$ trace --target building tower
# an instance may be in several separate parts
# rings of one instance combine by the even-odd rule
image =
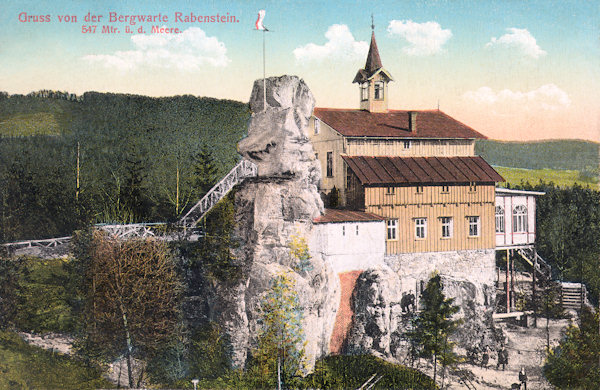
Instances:
[[[354,78],[353,83],[358,83],[359,87],[360,109],[372,112],[383,113],[388,112],[388,83],[393,80],[391,74],[383,68],[382,62],[378,50],[374,32],[374,25],[372,24],[372,33],[370,46],[366,61],[365,67],[359,70]]]

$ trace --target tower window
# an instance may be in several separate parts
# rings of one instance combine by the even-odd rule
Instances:
[[[385,194],[388,195],[394,195],[395,191],[395,187],[386,187],[386,189]]]
[[[363,83],[361,86],[361,101],[365,101],[368,100],[368,83]]]
[[[411,142],[407,140],[408,141],[403,141],[403,145],[404,149],[410,149],[411,143]]]
[[[384,99],[384,83],[382,82],[375,82],[374,85],[374,99],[376,100],[380,100]]]

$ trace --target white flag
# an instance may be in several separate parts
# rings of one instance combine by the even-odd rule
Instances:
[[[265,16],[266,11],[264,10],[260,10],[258,13],[258,17],[256,21],[255,26],[257,30],[263,30],[268,31],[268,29],[263,25],[263,21]]]

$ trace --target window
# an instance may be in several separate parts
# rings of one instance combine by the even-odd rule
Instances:
[[[326,169],[327,177],[333,177],[333,156],[332,152],[327,152],[327,162]]]
[[[368,100],[368,83],[363,83],[361,86],[361,101],[365,101]]]
[[[479,216],[471,216],[467,217],[469,225],[469,237],[478,237],[480,234],[480,220]]]
[[[423,186],[416,186],[416,193],[418,194],[422,194],[423,192]]]
[[[387,231],[387,240],[396,240],[397,238],[397,224],[398,220],[396,219],[389,219],[386,221]]]
[[[415,237],[418,239],[424,239],[426,238],[427,230],[427,219],[425,218],[415,218]]]
[[[320,119],[319,119],[315,117],[314,122],[314,135],[319,134],[320,130]]]
[[[319,158],[319,154],[317,153],[315,153],[315,160],[319,161],[318,160]]]
[[[342,235],[345,236],[345,226],[342,226]]]
[[[386,187],[385,194],[388,195],[394,195],[395,191],[395,187]]]
[[[356,225],[356,235],[359,235],[359,227],[360,226]]]
[[[403,141],[403,145],[404,149],[410,149],[411,143],[410,141]]]
[[[469,191],[472,192],[476,192],[477,190],[477,183],[475,182],[470,182],[469,187]]]
[[[505,231],[505,221],[504,208],[501,206],[496,206],[495,209],[495,225],[496,233],[504,233]]]
[[[452,217],[441,217],[440,220],[441,220],[442,228],[441,234],[442,238],[448,238],[452,237],[453,233],[453,222]]]
[[[447,185],[442,185],[442,193],[449,193],[449,186]]]
[[[382,100],[384,97],[384,83],[382,82],[375,82],[374,85],[374,99],[377,100]]]
[[[513,232],[517,233],[522,232],[527,232],[528,230],[527,211],[527,207],[524,205],[518,205],[513,208]]]

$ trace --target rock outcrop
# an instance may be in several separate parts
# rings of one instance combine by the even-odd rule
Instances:
[[[368,353],[393,361],[407,362],[409,344],[404,336],[411,326],[411,314],[403,312],[401,303],[402,293],[401,286],[402,278],[390,269],[365,270],[358,278],[353,296],[354,321],[347,342],[347,353]],[[492,320],[492,306],[481,303],[479,298],[490,292],[481,291],[486,287],[466,280],[454,278],[441,274],[444,295],[455,299],[454,303],[460,309],[454,318],[461,318],[464,322],[452,337],[462,351],[475,350],[480,352],[486,349],[495,350],[502,337],[501,332],[494,328]]]
[[[314,99],[309,89],[301,79],[291,76],[283,76],[266,79],[267,107],[263,106],[263,79],[255,82],[250,101],[250,106],[253,113],[248,129],[248,136],[238,144],[238,152],[258,166],[258,177],[243,182],[236,194],[236,227],[233,236],[240,245],[234,252],[237,264],[242,268],[245,276],[226,291],[216,306],[220,311],[216,316],[230,338],[232,346],[234,366],[243,366],[255,344],[259,328],[257,315],[261,300],[268,290],[274,277],[285,272],[294,279],[300,302],[303,308],[303,329],[307,338],[306,353],[310,367],[317,357],[327,352],[339,299],[339,280],[328,265],[316,253],[311,257],[310,263],[300,269],[294,257],[290,255],[290,242],[294,236],[308,240],[312,227],[312,220],[323,212],[323,205],[317,187],[321,175],[319,166],[306,133],[306,127],[314,106]]]

